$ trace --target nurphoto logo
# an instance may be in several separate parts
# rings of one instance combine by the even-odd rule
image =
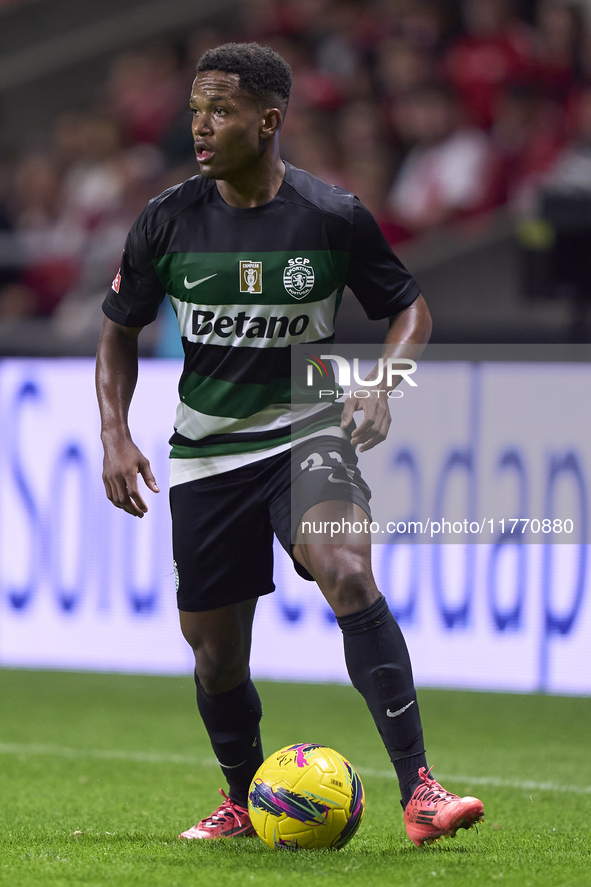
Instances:
[[[377,364],[377,373],[373,379],[361,378],[358,358],[349,359],[339,355],[331,354],[318,356],[306,355],[307,367],[306,384],[309,388],[315,385],[315,371],[324,379],[330,380],[330,374],[325,361],[332,361],[336,369],[335,380],[340,389],[351,389],[352,383],[360,386],[357,390],[340,392],[336,389],[319,389],[319,398],[346,395],[360,398],[372,396],[370,389],[385,383],[386,393],[389,398],[401,398],[404,392],[393,387],[405,380],[410,387],[418,387],[418,383],[411,377],[417,368],[417,363],[413,359],[397,357],[379,358]],[[376,392],[378,396],[382,393],[381,389]]]

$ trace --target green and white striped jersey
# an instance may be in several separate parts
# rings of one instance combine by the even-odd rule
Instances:
[[[214,181],[198,176],[168,190],[150,202],[128,234],[120,271],[102,307],[106,315],[117,324],[138,327],[154,321],[161,300],[168,295],[178,319],[185,355],[170,458],[192,461],[173,472],[173,480],[219,473],[287,449],[292,442],[319,433],[339,433],[339,410],[333,405],[313,403],[291,407],[290,345],[299,344],[319,345],[333,342],[335,320],[345,284],[350,286],[370,318],[379,319],[396,314],[415,300],[420,290],[387,244],[372,216],[353,195],[286,164],[286,176],[275,198],[265,205],[243,210],[224,203]]]

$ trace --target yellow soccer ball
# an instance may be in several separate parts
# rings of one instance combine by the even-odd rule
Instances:
[[[284,848],[293,850],[326,848],[340,849],[352,838],[359,826],[364,812],[365,802],[363,786],[357,773],[350,763],[335,750],[316,744],[299,744],[286,747],[267,758],[255,774],[249,790],[248,807],[252,824],[260,838],[272,849]]]

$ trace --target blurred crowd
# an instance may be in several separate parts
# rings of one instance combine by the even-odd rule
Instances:
[[[427,0],[243,0],[241,16],[177,41],[160,40],[125,51],[112,58],[107,78],[90,103],[61,113],[42,146],[25,142],[16,156],[3,158],[0,167],[0,318],[52,317],[73,335],[96,321],[97,308],[116,273],[126,232],[147,201],[165,188],[198,172],[193,152],[187,101],[196,61],[207,47],[229,40],[257,40],[271,45],[289,61],[295,79],[282,135],[282,156],[293,164],[354,192],[371,209],[392,246],[453,222],[486,225],[492,209],[507,204],[523,214],[533,213],[540,184],[555,177],[574,176],[579,187],[591,189],[591,31],[581,4],[550,0],[529,3],[527,10],[508,0],[466,0],[456,3]]]
[[[36,2],[40,2],[40,0],[0,0],[0,14],[4,11],[9,11],[15,7],[22,6],[28,3]]]

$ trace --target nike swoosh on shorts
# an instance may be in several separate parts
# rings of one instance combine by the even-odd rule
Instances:
[[[353,481],[349,479],[347,480],[341,479],[334,477],[332,473],[328,478],[328,481],[334,483],[338,483],[356,486],[357,487],[358,485]]]

